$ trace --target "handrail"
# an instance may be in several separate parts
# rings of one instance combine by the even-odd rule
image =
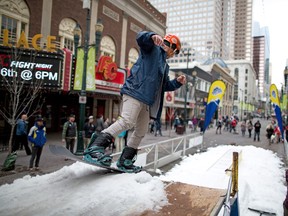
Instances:
[[[168,164],[178,159],[187,154],[188,150],[197,147],[203,143],[203,136],[199,133],[195,133],[191,134],[185,135],[166,140],[160,141],[150,144],[138,147],[138,158],[142,157],[141,165],[146,168],[152,168],[155,173],[158,167],[159,168]],[[111,155],[117,157],[122,153],[122,152],[118,152]],[[143,161],[143,157],[145,158]],[[138,159],[136,162],[137,163]]]

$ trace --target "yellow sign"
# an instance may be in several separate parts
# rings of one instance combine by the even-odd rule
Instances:
[[[32,37],[32,39],[31,43],[29,46],[28,40],[26,36],[24,31],[23,30],[16,44],[17,49],[18,48],[23,47],[27,49],[31,48],[30,45],[34,48],[34,49],[38,51],[45,50],[49,52],[55,52],[56,50],[56,45],[57,44],[53,43],[56,39],[56,38],[57,37],[48,35],[46,41],[46,45],[45,49],[43,49],[36,43],[44,36],[41,34],[37,34]],[[3,46],[11,47],[14,46],[10,43],[9,42],[9,31],[6,29],[4,29],[3,32]]]

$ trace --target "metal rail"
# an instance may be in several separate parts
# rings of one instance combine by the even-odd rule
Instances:
[[[185,135],[170,139],[150,144],[144,146],[140,146],[138,152],[138,157],[135,164],[140,165],[148,169],[153,169],[154,172],[159,168],[164,166],[174,161],[179,159],[183,156],[189,154],[192,149],[196,150],[202,145],[203,141],[203,136],[199,133],[195,133],[193,134]],[[115,158],[120,157],[121,151],[112,155]]]

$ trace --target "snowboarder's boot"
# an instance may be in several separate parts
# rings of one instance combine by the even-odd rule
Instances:
[[[121,170],[128,173],[137,173],[141,171],[142,169],[142,167],[140,166],[135,166],[134,163],[136,161],[137,155],[137,149],[136,149],[126,146],[123,150],[121,155],[117,162],[117,168]]]
[[[105,153],[105,149],[112,143],[114,142],[114,140],[113,136],[107,133],[100,133],[100,135],[94,140],[95,141],[90,143],[87,149],[85,149],[83,159],[88,162],[91,163],[93,163],[97,165],[110,166],[112,161],[112,157],[110,155],[106,155]]]

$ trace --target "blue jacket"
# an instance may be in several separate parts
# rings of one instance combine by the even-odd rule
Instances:
[[[46,128],[45,126],[41,126],[39,127],[36,122],[35,125],[32,127],[31,128],[28,135],[28,140],[32,143],[32,147],[33,146],[43,147],[47,140],[46,137]]]
[[[160,100],[157,118],[160,117],[163,105],[164,91],[173,91],[182,86],[182,84],[175,79],[170,80],[168,75],[169,71],[169,66],[166,61],[167,54],[162,47],[154,45],[154,43],[151,37],[156,34],[153,32],[140,32],[137,36],[137,42],[140,48],[140,53],[139,57],[136,62],[133,66],[130,71],[130,76],[128,77],[121,90],[121,94],[126,94],[150,106],[150,107],[156,102],[157,94],[161,93],[159,99]],[[162,82],[162,88],[160,87]]]
[[[16,131],[16,135],[19,136],[23,135],[27,135],[27,123],[21,119],[18,119],[17,122]]]

